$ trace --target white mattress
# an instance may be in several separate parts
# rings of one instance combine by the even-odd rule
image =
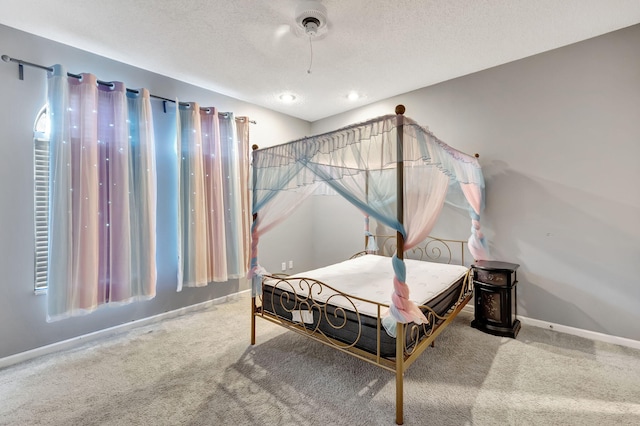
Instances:
[[[367,255],[291,276],[287,281],[294,285],[296,293],[301,296],[307,296],[308,288],[305,284],[299,285],[292,278],[312,278],[322,282],[344,293],[387,305],[391,304],[391,295],[393,291],[393,279],[394,275],[391,258],[377,255]],[[407,270],[407,283],[410,289],[410,299],[419,305],[424,304],[443,292],[467,273],[468,269],[464,266],[435,263],[409,259],[405,260]],[[377,317],[377,305],[359,301],[353,301],[359,313]],[[318,288],[312,290],[314,300],[324,302],[334,293],[325,288],[321,294],[317,294]],[[344,297],[334,297],[330,300],[331,304],[349,309],[353,309],[351,305]],[[282,290],[291,291],[291,287],[282,283],[276,286]],[[265,281],[265,285],[272,286],[279,281],[271,279]]]

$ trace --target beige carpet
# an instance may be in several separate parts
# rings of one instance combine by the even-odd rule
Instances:
[[[244,294],[227,303],[153,325],[144,327],[73,350],[48,356],[0,370],[0,425],[394,425],[395,381],[391,373],[314,342],[262,320],[257,323],[258,337],[256,346],[249,346],[249,298]],[[531,327],[524,327],[516,340],[488,335],[470,327],[471,315],[463,312],[408,371],[405,377],[405,425],[640,425],[640,351]]]

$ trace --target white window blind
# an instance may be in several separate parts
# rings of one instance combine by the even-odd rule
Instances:
[[[36,293],[44,292],[47,288],[48,246],[49,175],[49,148],[48,125],[48,118],[45,108],[39,114],[36,120],[34,135],[34,214],[35,236],[35,263],[34,267],[35,275],[35,281],[34,288]]]

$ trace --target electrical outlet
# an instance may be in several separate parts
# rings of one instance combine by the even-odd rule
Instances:
[[[281,267],[283,272],[286,271],[286,262],[282,262]]]
[[[293,269],[293,260],[290,260],[289,263],[289,269]]]

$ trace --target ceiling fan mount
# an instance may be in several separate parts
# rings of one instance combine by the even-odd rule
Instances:
[[[296,9],[295,16],[297,34],[317,38],[326,35],[328,28],[327,12],[325,7],[318,1],[309,0],[311,1],[302,1]]]

